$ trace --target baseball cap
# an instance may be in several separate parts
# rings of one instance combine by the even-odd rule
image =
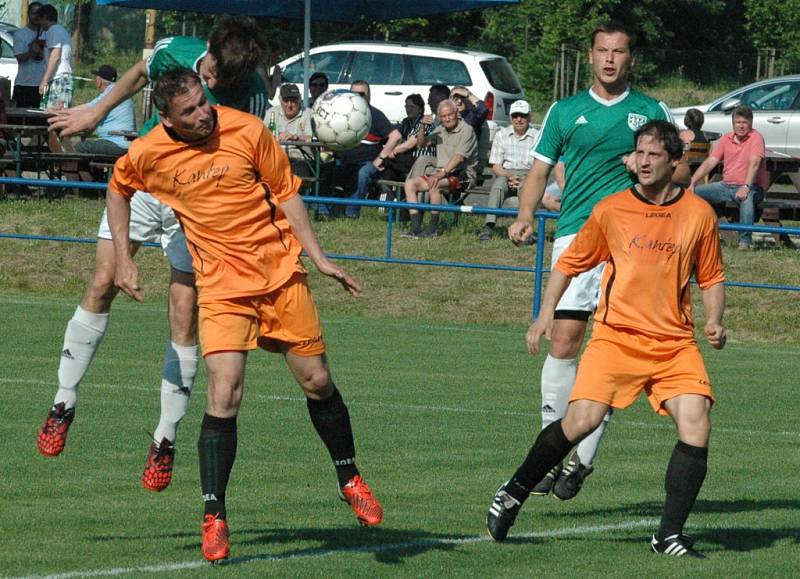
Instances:
[[[512,103],[509,109],[509,115],[517,113],[526,114],[524,115],[530,114],[530,106],[528,102],[524,100],[517,100]]]
[[[281,85],[279,93],[281,99],[294,98],[300,98],[300,92],[298,87],[295,84],[287,83],[282,85]]]
[[[93,74],[110,82],[115,82],[117,79],[117,71],[112,65],[103,64],[96,70],[91,71]]]

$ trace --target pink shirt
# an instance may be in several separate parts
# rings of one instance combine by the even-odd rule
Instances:
[[[762,135],[756,129],[751,129],[741,142],[737,143],[734,139],[736,133],[732,131],[722,136],[712,152],[711,155],[724,163],[723,170],[723,181],[727,184],[735,184],[740,185],[747,184],[747,175],[749,162],[752,157],[759,157],[761,160],[753,183],[760,185],[766,191],[769,183],[765,159],[765,143]]]

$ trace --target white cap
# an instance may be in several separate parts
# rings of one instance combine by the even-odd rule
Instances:
[[[530,113],[530,106],[528,102],[524,100],[517,100],[512,103],[509,109],[509,115],[517,113],[521,113],[526,115]]]

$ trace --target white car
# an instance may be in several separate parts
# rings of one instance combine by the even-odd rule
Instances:
[[[515,100],[524,98],[524,93],[514,71],[504,57],[493,54],[464,49],[445,48],[427,45],[384,42],[346,42],[311,48],[310,73],[319,71],[327,74],[330,89],[348,88],[354,80],[365,80],[370,84],[372,105],[386,114],[391,122],[400,122],[405,116],[404,103],[408,95],[418,93],[426,102],[430,87],[435,84],[444,84],[451,88],[455,85],[464,85],[485,102],[489,110],[488,120],[492,138],[498,128],[509,125],[508,109]],[[301,53],[278,63],[283,72],[282,82],[293,82],[302,88],[303,82],[303,63]]]
[[[800,75],[789,75],[760,81],[735,90],[707,104],[670,109],[677,124],[682,128],[685,112],[690,108],[697,108],[703,112],[705,118],[703,130],[723,134],[732,131],[731,112],[738,106],[742,104],[749,106],[753,111],[753,126],[763,135],[767,149],[778,152],[800,151]]]
[[[12,25],[0,23],[0,77],[8,78],[10,82],[10,87],[12,90],[17,73],[18,64],[16,58],[13,53],[13,33],[17,28]],[[5,96],[7,103],[11,98],[11,93]]]

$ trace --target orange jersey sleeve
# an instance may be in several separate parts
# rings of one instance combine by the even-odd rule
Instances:
[[[587,270],[604,260],[608,261],[601,282],[601,300],[595,318],[601,323],[658,337],[694,337],[690,290],[691,278],[694,272],[702,289],[724,280],[716,218],[710,206],[691,191],[683,191],[668,203],[657,206],[630,189],[608,197],[596,205],[590,218],[571,244],[562,255],[555,267],[565,275],[572,276]]]
[[[134,193],[138,190],[143,190],[143,183],[137,172],[132,165],[131,158],[128,152],[115,162],[112,177],[109,183],[108,188],[114,192],[123,196],[129,199],[133,197]]]

